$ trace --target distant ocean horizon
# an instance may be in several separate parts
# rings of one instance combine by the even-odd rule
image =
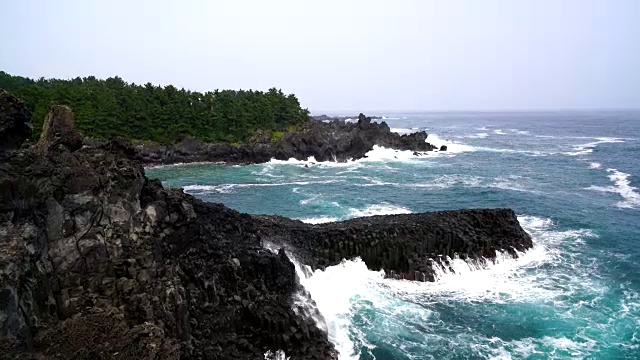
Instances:
[[[331,116],[350,116],[362,113],[368,116],[407,116],[439,114],[511,114],[515,115],[522,114],[535,114],[544,115],[560,113],[584,114],[585,113],[595,114],[610,113],[640,113],[640,107],[636,108],[602,108],[582,109],[578,108],[574,109],[569,108],[565,109],[555,109],[551,108],[547,109],[482,109],[476,110],[472,109],[458,110],[365,110],[322,110],[308,109],[312,116],[326,115]]]
[[[384,279],[382,273],[368,270],[360,259],[346,259],[340,264],[307,277],[294,257],[301,282],[310,293],[328,326],[329,337],[344,359],[636,359],[640,358],[640,175],[640,110],[602,110],[597,111],[407,112],[361,111],[370,116],[385,116],[391,130],[401,134],[425,130],[429,135],[427,140],[438,146],[447,145],[448,151],[415,156],[412,152],[375,147],[364,159],[342,163],[317,163],[315,159],[280,161],[244,166],[204,164],[147,168],[148,176],[160,178],[166,186],[183,187],[186,192],[206,201],[220,202],[242,212],[276,214],[312,223],[338,221],[355,217],[465,208],[513,207],[522,226],[533,236],[534,248],[515,259],[498,252],[496,262],[481,268],[457,258],[451,259],[453,271],[441,272],[435,284]],[[360,111],[312,111],[317,115],[356,116]]]

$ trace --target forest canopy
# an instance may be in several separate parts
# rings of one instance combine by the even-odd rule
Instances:
[[[243,142],[257,130],[281,131],[293,125],[299,124],[309,119],[309,112],[301,107],[295,95],[286,95],[280,90],[273,88],[265,92],[249,90],[216,90],[203,93],[177,88],[171,85],[163,87],[148,83],[141,85],[126,82],[118,76],[102,80],[91,76],[66,80],[40,78],[34,80],[0,71],[0,89],[4,89],[23,99],[33,115],[34,137],[39,137],[43,120],[51,105],[58,104],[68,105],[73,109],[76,117],[76,126],[88,136],[98,138],[108,138],[120,136],[135,140],[149,140],[165,143],[174,143],[186,137],[192,137],[209,142]]]

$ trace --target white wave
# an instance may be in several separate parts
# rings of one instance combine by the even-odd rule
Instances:
[[[475,147],[474,150],[478,151],[487,152],[510,153],[520,154],[524,154],[530,156],[535,156],[533,157],[552,155],[557,154],[557,152],[551,152],[535,150],[527,150],[505,149],[500,149],[484,147]]]
[[[185,163],[180,163],[166,164],[150,165],[144,166],[144,169],[160,169],[164,168],[181,167],[193,166],[206,165],[221,165],[226,163],[224,162],[189,162]]]
[[[570,156],[576,156],[585,155],[593,152],[593,149],[579,149],[581,150],[570,152],[565,153]]]
[[[540,286],[527,275],[527,269],[536,267],[543,263],[548,262],[551,258],[546,248],[536,244],[532,250],[519,254],[520,258],[516,259],[505,253],[497,252],[495,262],[488,260],[482,262],[466,261],[459,259],[448,259],[450,269],[443,269],[434,264],[437,281],[426,285],[422,283],[404,281],[396,284],[387,279],[388,285],[394,287],[396,292],[409,300],[413,299],[417,300],[427,297],[437,301],[441,299],[448,301],[452,300],[469,302],[486,301],[497,303],[517,302],[530,301],[535,302],[544,299],[551,299],[557,294]]]
[[[487,301],[495,303],[520,302],[548,302],[557,303],[557,298],[573,291],[573,287],[586,286],[596,292],[597,286],[593,284],[588,284],[590,276],[589,269],[585,268],[573,279],[575,283],[570,285],[557,286],[555,277],[538,270],[544,264],[556,265],[563,262],[564,251],[560,247],[572,242],[578,244],[586,237],[597,236],[592,232],[586,229],[558,231],[552,229],[553,224],[552,220],[530,216],[518,216],[519,221],[524,229],[532,235],[535,247],[524,253],[520,253],[517,260],[508,255],[497,251],[495,263],[489,260],[483,263],[453,259],[449,259],[450,269],[438,269],[438,282],[426,284],[406,281],[394,282],[386,279],[388,285],[393,287],[399,296],[418,301],[426,296],[435,301],[461,301],[470,302]]]
[[[332,179],[334,180],[310,181],[286,182],[282,183],[245,183],[231,184],[209,185],[188,185],[183,187],[184,191],[188,193],[202,194],[213,193],[231,193],[233,189],[237,188],[260,187],[271,187],[295,185],[325,184],[332,183],[341,182],[344,180]]]
[[[315,194],[309,198],[300,200],[300,205],[305,205],[309,203],[314,201],[320,197],[320,195],[319,194]]]
[[[471,146],[453,141],[441,139],[438,135],[433,133],[429,133],[426,141],[431,144],[435,146],[439,149],[443,145],[447,145],[447,153],[452,153],[469,152],[475,149]],[[391,128],[391,131],[400,134],[408,134],[413,133],[418,131],[427,130],[426,128]],[[481,134],[476,134],[478,138],[486,137],[488,135],[485,133],[479,133]],[[426,154],[434,154],[430,152]],[[473,135],[468,137],[474,137]],[[413,154],[412,150],[410,153]]]
[[[231,193],[233,188],[240,184],[222,184],[220,185],[188,185],[183,187],[185,192],[191,194],[200,194],[215,193],[213,192],[228,194],[226,193]]]
[[[254,175],[261,176],[265,176],[275,178],[282,178],[286,176],[282,175],[276,175],[271,172],[275,169],[274,168],[271,164],[267,164],[263,166],[263,167],[259,172],[255,171],[250,172]]]
[[[593,275],[591,268],[577,268],[571,286],[566,285],[566,277],[560,279],[548,273],[547,268],[563,264],[562,256],[566,256],[562,247],[596,234],[584,229],[559,231],[553,229],[554,225],[550,219],[531,216],[519,216],[518,221],[534,238],[534,248],[522,254],[517,260],[498,251],[495,263],[489,260],[485,263],[467,262],[457,259],[449,260],[454,272],[442,270],[439,274],[439,280],[433,283],[422,283],[410,281],[385,279],[383,271],[369,271],[361,259],[344,260],[338,265],[314,272],[288,254],[294,264],[301,283],[315,303],[309,301],[309,296],[295,296],[295,303],[308,308],[311,314],[315,308],[323,315],[314,317],[321,327],[327,330],[330,340],[339,352],[341,359],[359,359],[359,349],[371,349],[376,347],[368,343],[361,325],[354,324],[354,316],[365,310],[375,309],[377,317],[386,317],[384,334],[406,331],[406,321],[427,324],[432,323],[430,308],[432,304],[453,301],[507,303],[519,302],[536,303],[544,302],[555,304],[558,298],[567,298],[567,294],[574,291],[572,286],[586,286],[597,292],[594,284],[590,284]],[[500,347],[493,354],[494,358],[509,358],[510,354],[534,354],[540,349],[583,350],[591,344],[578,344],[573,340],[560,337],[545,337],[541,339],[524,339],[505,341],[498,338],[482,339]],[[387,339],[392,346],[400,346],[394,339]],[[562,281],[561,287],[554,281]]]
[[[390,128],[390,131],[401,135],[414,133],[415,132],[419,130],[416,128]]]
[[[426,141],[431,144],[435,146],[439,149],[443,145],[447,146],[446,152],[440,152],[441,154],[444,153],[452,154],[466,152],[470,152],[475,151],[475,148],[469,145],[464,144],[452,141],[439,138],[437,134],[430,133],[428,136]]]
[[[380,204],[375,204],[369,205],[362,209],[354,208],[349,208],[348,212],[341,217],[326,215],[315,216],[313,217],[298,218],[300,221],[311,224],[316,224],[339,221],[359,217],[366,217],[380,215],[405,214],[413,213],[409,208],[386,203],[382,203]],[[341,207],[338,203],[334,202],[331,204],[337,207]]]
[[[391,149],[376,145],[374,145],[372,150],[366,153],[366,157],[355,161],[358,162],[363,162],[361,163],[372,162],[399,161],[404,162],[414,160],[418,158],[418,156],[414,155],[414,151],[406,150],[397,150]],[[417,152],[418,154],[423,155],[427,155],[432,152]]]
[[[484,131],[488,131],[488,128],[485,126],[484,126],[480,128],[476,128],[476,130]]]
[[[478,139],[480,138],[484,138],[488,137],[488,133],[484,132],[480,132],[482,133],[471,134],[473,135],[467,135],[463,137],[470,138]]]
[[[287,160],[283,160],[271,159],[267,164],[276,165],[291,165],[311,167],[347,167],[352,168],[358,164],[373,162],[381,162],[396,161],[403,162],[415,160],[421,157],[430,156],[434,156],[438,154],[447,154],[452,155],[457,153],[474,151],[475,150],[472,146],[438,138],[436,134],[429,134],[426,141],[435,146],[439,149],[443,145],[447,145],[447,150],[443,152],[437,150],[424,152],[407,150],[396,150],[376,145],[360,159],[343,162],[330,161],[318,162],[313,156],[305,160],[298,160],[294,158]]]
[[[461,185],[469,187],[480,187],[483,182],[483,178],[475,176],[453,174],[455,175],[443,175],[427,183],[419,184],[403,184],[404,187],[415,188],[424,188],[443,189],[450,188],[457,185]]]
[[[609,186],[605,187],[599,186],[592,186],[586,189],[604,192],[617,193],[625,199],[617,203],[617,206],[621,208],[636,208],[640,206],[640,194],[636,192],[637,188],[630,185],[629,174],[621,172],[616,169],[608,168],[607,172],[611,174],[608,176],[610,180],[614,182],[615,186]]]
[[[490,179],[476,176],[454,174],[452,175],[443,175],[427,183],[419,184],[404,184],[400,186],[411,188],[447,189],[458,186],[474,188],[494,188],[498,189],[528,192],[537,192],[534,190],[529,188],[526,183],[529,178],[513,175],[512,175]]]
[[[506,135],[506,134],[503,130],[499,129],[494,130],[494,133],[500,135]]]
[[[594,348],[597,343],[595,340],[578,335],[576,341],[563,336],[557,337],[545,336],[541,338],[535,338],[529,337],[516,340],[507,341],[497,338],[488,339],[494,344],[498,345],[497,354],[489,359],[495,360],[499,359],[512,360],[511,354],[517,355],[517,358],[529,358],[533,357],[540,358],[545,358],[549,354],[556,354],[561,358],[582,359]]]
[[[601,168],[601,164],[596,162],[591,162],[590,164],[590,168],[593,169],[599,169]]]
[[[264,360],[290,360],[290,356],[288,358],[283,350],[277,350],[275,353],[270,350],[264,354]]]
[[[293,165],[303,167],[351,167],[358,163],[353,160],[345,162],[329,161],[319,162],[312,156],[305,160],[298,160],[294,158],[290,158],[289,160],[283,160],[271,159],[267,164],[278,165]]]
[[[353,173],[359,173],[364,166],[361,162],[350,162],[349,167],[336,173],[336,175],[343,175]]]
[[[373,177],[366,176],[360,177],[360,178],[369,182],[365,184],[357,184],[355,185],[363,187],[380,186],[390,186],[388,185],[394,186],[398,186],[399,184],[400,183],[388,182],[382,181]]]
[[[384,277],[384,272],[375,272],[368,269],[362,260],[356,259],[351,261],[343,261],[339,264],[328,268],[323,271],[317,270],[309,277],[301,278],[301,283],[315,301],[318,309],[326,321],[329,338],[340,354],[340,359],[358,359],[360,355],[356,352],[355,345],[350,336],[350,331],[352,327],[352,318],[353,312],[351,301],[355,296],[366,292],[369,284]]]
[[[385,203],[370,205],[363,209],[359,209],[353,208],[349,209],[348,218],[363,217],[381,215],[404,214],[408,214],[412,212],[412,211],[405,207]]]
[[[509,129],[510,132],[520,135],[528,135],[531,133],[528,131],[524,131],[516,129]]]
[[[301,218],[297,220],[299,220],[306,223],[313,224],[319,224],[323,223],[334,222],[340,220],[336,217],[328,216],[324,216]]]
[[[574,151],[565,153],[570,156],[574,156],[585,155],[591,153],[595,147],[600,144],[607,143],[623,143],[626,141],[622,138],[603,137],[594,138],[598,141],[582,144],[572,146]]]

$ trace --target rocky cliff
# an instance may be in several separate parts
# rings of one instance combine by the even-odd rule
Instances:
[[[297,280],[294,266],[283,250],[273,253],[262,246],[267,242],[277,244],[317,269],[331,265],[346,257],[361,256],[370,268],[384,269],[390,277],[433,281],[433,262],[440,255],[458,254],[478,259],[494,256],[496,250],[524,250],[531,246],[531,238],[521,229],[512,211],[506,209],[458,211],[358,219],[333,224],[311,225],[281,217],[244,215],[219,204],[205,203],[183,193],[180,189],[164,189],[158,181],[146,178],[136,150],[124,139],[82,146],[80,134],[73,128],[74,117],[70,108],[56,105],[48,114],[41,139],[34,145],[22,143],[29,135],[28,112],[17,98],[0,92],[0,139],[16,139],[0,148],[0,358],[115,359],[260,359],[266,351],[282,349],[294,359],[337,359],[337,353],[328,339],[322,317],[293,303],[293,296],[308,296]],[[367,129],[370,123],[358,124]]]
[[[142,166],[130,160],[136,152],[125,141],[117,140],[100,147],[78,148],[78,134],[73,129],[73,114],[68,107],[55,106],[49,114],[41,140],[29,150],[12,150],[7,161],[0,164],[0,355],[8,358],[37,356],[45,358],[72,359],[116,358],[127,359],[175,359],[180,358],[259,359],[268,350],[282,349],[297,359],[336,359],[336,354],[325,333],[312,319],[298,315],[291,301],[292,295],[300,290],[293,265],[283,253],[275,254],[260,247],[252,218],[219,205],[203,203],[177,190],[165,189],[157,182],[145,178]],[[4,94],[0,101],[20,104],[16,99]],[[9,129],[24,129],[20,125]]]

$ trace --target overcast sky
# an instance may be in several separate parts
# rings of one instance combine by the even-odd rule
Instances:
[[[117,75],[130,82],[172,85],[193,90],[282,88],[286,93],[295,93],[304,106],[315,112],[323,110],[481,110],[640,108],[640,0],[526,0],[408,1],[342,0],[164,1],[89,1],[3,0],[0,9],[0,70],[21,76],[66,78],[91,75],[103,78]]]

